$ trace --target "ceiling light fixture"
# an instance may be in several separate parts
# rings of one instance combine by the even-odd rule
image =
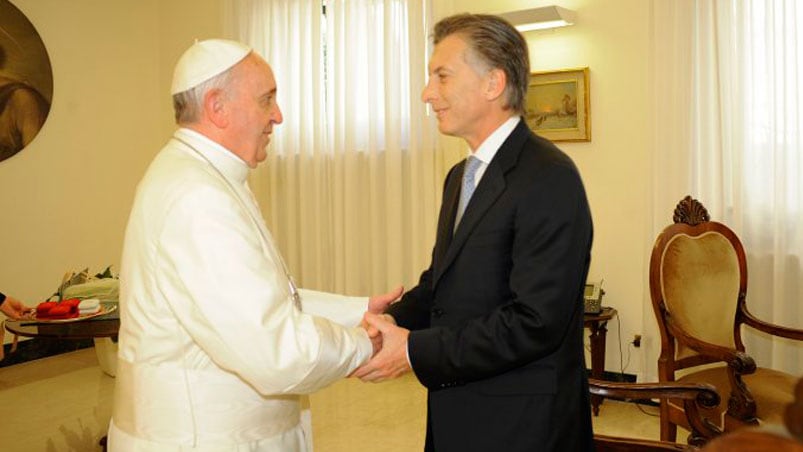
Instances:
[[[521,32],[561,27],[575,24],[576,18],[576,12],[554,5],[498,14],[499,16],[507,20]]]

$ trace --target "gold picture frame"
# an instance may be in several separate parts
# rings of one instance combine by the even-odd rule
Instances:
[[[525,119],[529,127],[537,134],[555,142],[568,141],[591,141],[589,67],[540,72],[532,72],[525,101],[526,114]]]

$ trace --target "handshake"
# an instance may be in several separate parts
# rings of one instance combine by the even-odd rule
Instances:
[[[364,382],[379,382],[398,377],[411,370],[407,354],[407,342],[409,334],[409,330],[396,326],[395,320],[389,315],[383,313],[391,303],[399,298],[404,288],[400,286],[385,294],[372,297],[369,300],[368,309],[359,325],[366,330],[373,346],[373,354],[370,360],[354,371],[350,376],[359,378]]]

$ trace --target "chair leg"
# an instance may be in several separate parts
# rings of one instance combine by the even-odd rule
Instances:
[[[677,425],[669,421],[668,426],[668,438],[667,440],[671,442],[678,442],[676,441],[677,435]]]
[[[660,405],[660,437],[662,441],[676,442],[677,426],[671,422],[669,412],[670,408],[667,400],[661,400]]]

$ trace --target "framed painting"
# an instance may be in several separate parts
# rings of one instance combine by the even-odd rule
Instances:
[[[555,142],[566,141],[590,141],[591,137],[589,77],[589,68],[581,68],[532,73],[525,102],[526,113],[525,118],[528,125],[535,133]]]

